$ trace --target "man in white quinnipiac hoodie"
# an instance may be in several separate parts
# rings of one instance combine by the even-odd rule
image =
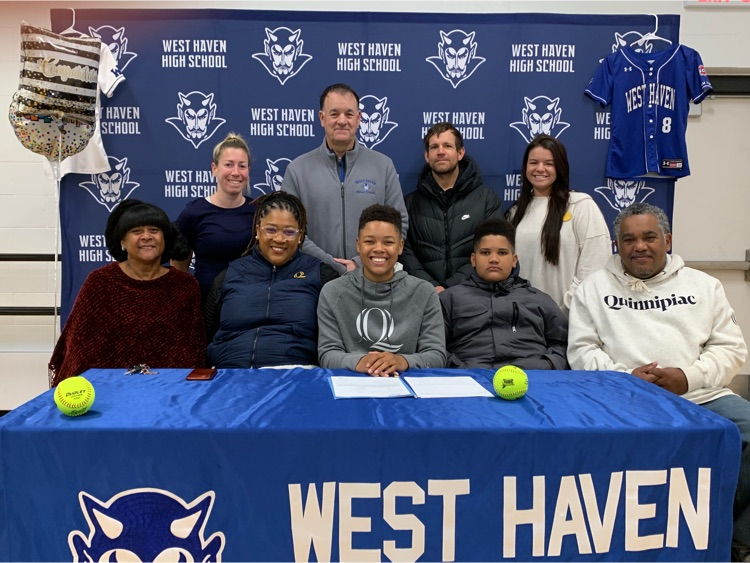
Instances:
[[[681,396],[730,420],[738,426],[742,442],[741,466],[735,499],[732,556],[733,561],[750,561],[750,403],[725,388],[745,362],[747,347],[721,283],[707,274],[687,267],[679,256],[666,254],[671,248],[671,236],[668,219],[661,209],[645,203],[636,203],[621,212],[614,223],[618,255],[613,255],[605,268],[593,273],[582,282],[572,301],[569,320],[568,360],[573,369],[624,371]]]

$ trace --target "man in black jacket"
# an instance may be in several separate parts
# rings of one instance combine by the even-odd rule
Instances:
[[[431,126],[424,139],[426,165],[421,170],[416,190],[405,197],[409,220],[409,228],[404,250],[400,260],[408,273],[430,282],[438,293],[449,287],[459,284],[471,274],[470,256],[473,249],[473,237],[476,226],[488,219],[502,219],[501,201],[493,191],[485,186],[477,164],[466,154],[461,133],[450,123],[442,122]]]

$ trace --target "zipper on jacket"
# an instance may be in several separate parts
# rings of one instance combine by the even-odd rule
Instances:
[[[450,228],[449,224],[448,211],[447,207],[443,210],[444,218],[444,241],[443,246],[445,250],[444,278],[447,280],[450,277],[449,274],[451,259],[451,248],[449,244],[450,234]]]
[[[342,230],[342,253],[341,258],[348,259],[350,258],[346,255],[346,219],[345,196],[345,182],[346,170],[344,156],[340,159],[337,159],[337,166],[339,174],[341,193]]]
[[[512,328],[512,332],[516,334],[516,325],[518,321],[519,315],[519,310],[517,302],[513,302],[513,307]]]
[[[272,268],[272,274],[271,278],[269,282],[268,289],[266,311],[266,323],[268,320],[269,316],[271,296],[271,292],[272,286],[275,281],[276,269],[275,264]],[[256,354],[256,347],[259,334],[261,327],[257,328],[255,336],[253,343],[250,367],[254,367],[255,360]]]

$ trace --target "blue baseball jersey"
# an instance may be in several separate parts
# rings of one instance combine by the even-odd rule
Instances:
[[[667,50],[655,53],[636,52],[632,47],[624,47],[603,59],[584,93],[604,107],[611,103],[611,135],[606,167],[606,176],[618,179],[631,179],[653,173],[663,176],[679,178],[690,174],[685,137],[690,102],[699,103],[713,90],[698,52],[679,43]]]

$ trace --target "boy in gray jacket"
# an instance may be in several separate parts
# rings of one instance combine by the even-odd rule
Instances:
[[[566,355],[568,328],[567,318],[549,295],[532,287],[528,281],[518,276],[517,259],[515,252],[515,228],[506,220],[488,220],[478,226],[475,232],[471,261],[474,271],[468,279],[440,294],[448,354],[448,367],[495,369],[505,365],[513,365],[526,369],[568,369]]]
[[[394,267],[403,249],[401,214],[393,207],[377,204],[364,209],[360,217],[356,247],[362,266],[325,285],[321,292],[318,307],[319,336],[318,349],[320,364],[323,368],[342,368],[377,376],[395,376],[411,368],[444,368],[446,358],[444,334],[438,296],[431,284],[400,271],[394,271]]]

